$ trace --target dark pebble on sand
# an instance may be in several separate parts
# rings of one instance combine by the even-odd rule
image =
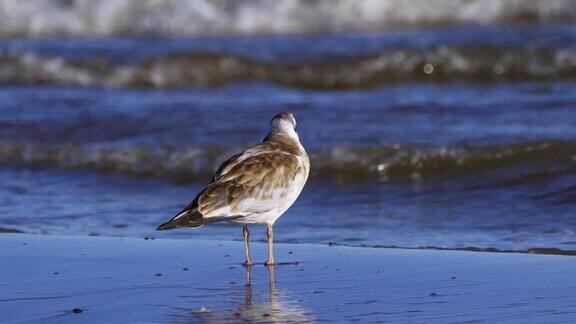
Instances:
[[[186,267],[181,269],[184,271],[186,271],[190,270]]]
[[[114,224],[114,227],[117,228],[125,228],[129,225],[122,223],[120,224]]]
[[[78,314],[82,313],[85,311],[79,308],[74,308],[72,311],[73,313]]]
[[[323,292],[319,290],[315,290],[313,293],[316,294],[321,293]]]
[[[431,295],[429,296],[433,297],[438,296],[438,294],[434,292],[429,294]]]
[[[158,277],[162,276],[162,273],[157,273],[154,275]]]
[[[223,257],[229,257],[231,256],[227,254]]]
[[[450,278],[452,279],[456,279],[456,277],[454,276],[452,277]]]
[[[55,275],[56,275],[60,274],[57,272],[52,273]]]
[[[270,317],[271,315],[267,313],[262,314],[263,317]]]
[[[291,251],[289,251],[288,254],[293,254],[293,252]]]

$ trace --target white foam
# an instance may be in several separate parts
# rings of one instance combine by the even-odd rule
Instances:
[[[239,2],[207,0],[35,0],[0,0],[0,35],[26,35],[35,36],[58,35],[110,35],[133,34],[190,35],[213,35],[236,34],[240,35],[263,34],[329,32],[436,25],[515,23],[528,21],[536,23],[545,22],[576,21],[576,0],[378,0],[250,0]]]

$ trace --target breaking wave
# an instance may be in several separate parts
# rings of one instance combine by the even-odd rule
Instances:
[[[77,61],[56,57],[43,57],[33,53],[15,53],[0,55],[0,83],[50,84],[86,86],[162,88],[187,87],[206,87],[222,85],[234,81],[248,79],[258,80],[286,86],[320,89],[350,89],[376,86],[384,84],[413,81],[437,81],[552,80],[576,78],[576,48],[550,48],[544,47],[506,48],[490,46],[467,48],[441,46],[424,50],[406,49],[385,52],[375,56],[318,63],[318,62],[287,64],[258,61],[237,55],[210,53],[185,53],[162,55],[131,64],[123,65],[102,60],[88,61]]]
[[[312,167],[310,175],[314,178],[338,179],[352,181],[411,179],[439,175],[473,174],[477,172],[529,165],[546,166],[541,170],[544,177],[556,166],[569,166],[569,172],[576,173],[576,145],[568,142],[555,141],[501,146],[471,147],[464,146],[442,147],[431,147],[411,146],[351,147],[341,146],[322,149],[310,152]],[[69,170],[91,170],[124,174],[136,177],[160,177],[169,178],[179,183],[209,178],[218,165],[232,154],[243,149],[208,146],[189,148],[182,148],[139,146],[120,147],[101,144],[49,144],[8,141],[0,143],[0,165],[16,167],[45,167]]]
[[[402,0],[252,0],[245,1],[183,0],[35,0],[0,0],[0,36],[94,35],[104,36],[115,35],[140,35],[144,34],[167,35],[236,35],[337,32],[345,31],[427,26],[443,26],[467,24],[478,24],[485,25],[519,23],[571,22],[576,20],[576,1],[570,0]]]

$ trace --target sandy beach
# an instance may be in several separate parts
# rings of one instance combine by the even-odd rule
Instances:
[[[143,239],[15,234],[1,234],[0,239],[0,253],[3,265],[0,269],[0,322],[34,322],[57,323],[82,321],[97,322],[293,322],[352,321],[373,322],[453,322],[478,321],[570,322],[576,319],[576,278],[576,258],[568,256],[370,248],[301,244],[277,244],[277,259],[283,263],[269,269],[261,263],[265,258],[265,245],[254,242],[253,253],[257,263],[249,271],[241,265],[243,249],[241,242],[197,240]]]

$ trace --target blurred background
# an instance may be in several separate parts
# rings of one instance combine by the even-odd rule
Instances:
[[[249,0],[243,1],[175,0],[0,0],[0,231],[53,234],[224,239],[241,239],[240,228],[224,224],[158,233],[153,230],[193,198],[222,160],[264,138],[271,117],[281,111],[292,111],[298,120],[301,139],[311,155],[311,179],[297,203],[276,224],[278,241],[358,245],[428,246],[454,248],[472,246],[514,250],[538,246],[576,249],[576,0]],[[264,238],[263,229],[253,231],[256,238]]]

